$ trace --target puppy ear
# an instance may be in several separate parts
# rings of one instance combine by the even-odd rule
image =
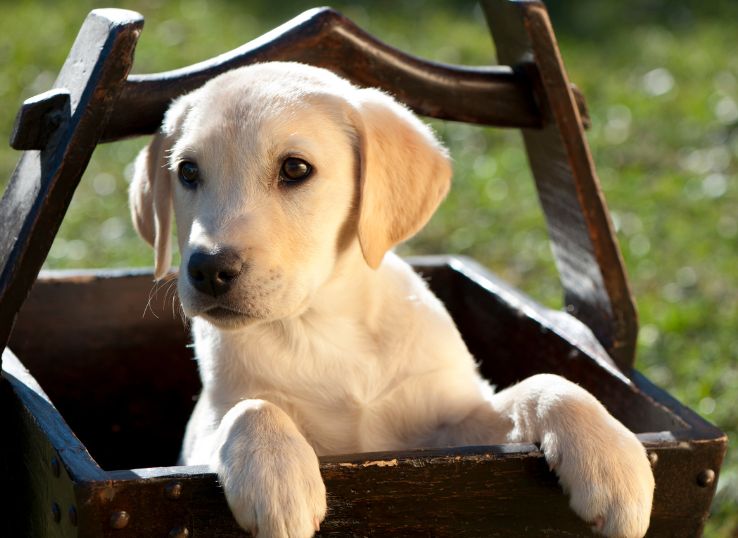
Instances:
[[[359,115],[362,152],[358,236],[364,258],[372,268],[378,268],[387,250],[417,233],[428,221],[449,190],[452,172],[447,151],[436,138],[431,129],[411,112],[388,95],[375,89],[362,89],[357,91],[358,99],[356,105]]]
[[[177,99],[170,106],[164,118],[161,130],[154,137],[148,146],[140,152],[135,162],[133,179],[129,191],[129,202],[133,223],[140,236],[155,248],[155,266],[154,275],[156,280],[162,279],[171,266],[171,233],[173,206],[171,173],[169,169],[168,156],[189,110],[198,92],[196,91]]]
[[[155,248],[155,268],[154,275],[156,280],[163,278],[171,264],[171,234],[172,212],[171,180],[166,158],[166,154],[171,145],[167,136],[161,131],[152,140],[139,154],[135,162],[133,179],[129,191],[129,202],[133,223],[140,236]]]

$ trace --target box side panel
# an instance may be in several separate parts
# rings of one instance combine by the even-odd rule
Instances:
[[[320,535],[330,536],[403,535],[412,536],[513,536],[530,535],[589,536],[588,528],[567,508],[568,503],[539,453],[533,449],[513,454],[490,447],[472,454],[462,448],[445,454],[390,454],[324,459],[322,469],[329,491],[330,514]],[[694,536],[700,533],[709,507],[725,445],[724,436],[700,440],[688,438],[690,416],[674,416],[653,391],[642,399],[643,381],[631,384],[626,377],[613,387],[613,377],[550,327],[544,330],[533,314],[521,316],[503,295],[444,265],[424,265],[423,272],[453,313],[471,347],[477,346],[485,374],[507,383],[539,371],[554,371],[577,379],[644,431],[666,430],[667,434],[642,435],[651,453],[655,453],[657,486],[650,536]],[[130,387],[148,380],[105,375],[120,364],[139,372],[137,362],[151,363],[150,349],[177,347],[185,351],[186,333],[173,319],[141,318],[128,305],[108,319],[94,314],[96,305],[122,294],[137,306],[148,293],[150,281],[148,276],[130,276],[119,279],[97,279],[84,283],[47,282],[32,311],[45,318],[51,331],[59,316],[74,320],[75,313],[59,315],[71,299],[90,308],[65,329],[82,337],[55,340],[66,343],[63,359],[74,365],[81,380],[74,393],[65,388],[55,389],[67,400],[87,394],[96,405],[103,403],[107,393],[84,384],[91,380],[136,401]],[[191,536],[239,536],[215,476],[202,469],[178,468],[112,473],[109,484],[84,484],[85,506],[80,508],[80,534],[86,536],[140,536],[142,532],[165,535],[175,529],[187,528]],[[52,384],[60,382],[55,348],[22,331],[22,345],[38,353],[32,360]],[[137,442],[141,461],[151,461],[157,446],[139,441],[169,418],[154,408],[150,424],[131,422],[131,442]],[[192,361],[176,353],[163,364],[192,367]],[[124,529],[113,529],[110,522],[122,511],[130,517]],[[138,352],[118,351],[116,341],[128,333],[123,345],[136,344]],[[58,293],[55,312],[44,311],[45,297]],[[167,433],[168,445],[178,448],[182,431]],[[165,391],[177,386],[177,379],[164,377]],[[81,420],[90,418],[82,409],[71,408]],[[617,398],[635,398],[634,403],[617,403]],[[189,411],[184,404],[179,411],[186,421]],[[672,427],[682,438],[668,433]],[[147,371],[141,375],[164,375]],[[154,385],[152,395],[162,388]]]
[[[3,477],[3,501],[1,505],[0,536],[37,537],[77,537],[76,521],[78,506],[73,484],[63,460],[50,441],[48,431],[39,423],[38,406],[31,410],[25,404],[4,371],[0,383],[0,407],[3,411],[3,441],[0,445],[0,454]],[[56,414],[54,408],[49,405],[45,412]],[[5,354],[4,363],[8,362]]]
[[[469,349],[479,362],[482,374],[500,389],[537,373],[556,373],[576,382],[598,397],[612,414],[637,433],[682,430],[690,426],[681,418],[643,394],[635,384],[612,365],[606,354],[590,344],[591,335],[585,326],[563,313],[547,309],[504,282],[471,260],[446,258],[450,265],[431,265],[432,259],[427,259],[422,271],[430,277],[429,282],[433,290],[445,304],[455,321]],[[434,263],[440,263],[443,258],[438,258]]]
[[[478,450],[477,454],[440,452],[430,456],[420,453],[410,455],[394,454],[362,455],[349,461],[322,461],[321,469],[328,490],[329,514],[318,536],[520,536],[520,532],[585,536],[589,534],[588,527],[568,509],[566,498],[538,452],[499,455],[491,451]],[[186,528],[190,536],[243,536],[229,512],[215,476],[211,474],[168,474],[165,469],[161,477],[136,478],[134,470],[129,476],[117,472],[113,485],[115,493],[109,505],[110,511],[125,511],[131,515],[127,527],[114,533],[104,528],[108,519],[103,512],[100,519],[102,536],[141,536],[145,531],[155,535],[165,535],[175,529]],[[166,495],[178,484],[179,495],[175,500]],[[538,507],[533,513],[530,506]]]
[[[469,448],[356,455],[321,459],[321,469],[328,491],[329,513],[317,536],[459,536],[463,537],[592,536],[588,526],[568,508],[568,501],[540,453],[531,445]],[[93,525],[82,536],[118,536],[165,535],[176,531],[187,532],[187,536],[227,537],[244,536],[230,514],[215,476],[202,467],[177,467],[114,472],[103,503],[98,507]],[[695,456],[694,448],[671,446],[655,448],[657,491],[648,537],[699,537],[706,516],[711,486],[704,487],[693,481],[700,461],[709,457],[710,447]],[[111,515],[121,512],[129,515],[127,525],[121,529],[110,528]]]
[[[200,387],[192,352],[187,347],[189,341],[188,328],[180,317],[172,283],[156,286],[150,273],[143,274],[89,275],[38,280],[22,309],[11,337],[10,346],[39,381],[75,432],[80,437],[102,467],[108,469],[172,465],[176,463],[185,425]]]
[[[709,515],[709,509],[715,492],[719,471],[725,452],[725,444],[724,439],[702,442],[678,442],[657,448],[649,448],[653,465],[656,484],[651,524],[648,536],[681,536],[688,537],[701,536],[704,525]]]

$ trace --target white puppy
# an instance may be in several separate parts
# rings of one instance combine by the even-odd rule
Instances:
[[[203,389],[187,428],[182,455],[184,464],[209,464],[219,477],[237,523],[262,537],[310,537],[326,515],[326,495],[316,455],[517,442],[537,442],[571,498],[571,507],[602,534],[621,537],[643,536],[649,524],[654,482],[644,447],[590,393],[556,375],[537,375],[496,394],[477,372],[477,368],[447,312],[412,269],[389,250],[418,231],[427,221],[449,189],[451,171],[447,155],[428,127],[380,90],[358,88],[325,70],[293,63],[267,63],[230,71],[173,103],[158,134],[138,158],[130,194],[134,222],[141,235],[156,248],[156,278],[162,278],[170,266],[170,226],[174,212],[181,257],[178,290],[185,313],[190,317]]]

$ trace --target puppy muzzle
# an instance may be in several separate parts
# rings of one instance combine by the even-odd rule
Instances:
[[[226,248],[215,252],[195,251],[190,255],[187,265],[187,279],[194,289],[203,294],[216,298],[226,294],[235,287],[244,269],[244,262],[235,250]]]

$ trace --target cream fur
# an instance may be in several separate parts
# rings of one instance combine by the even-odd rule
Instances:
[[[550,466],[555,469],[576,513],[606,536],[641,537],[648,529],[654,482],[643,445],[588,392],[556,375],[537,375],[496,394],[479,373],[447,311],[408,265],[388,250],[423,227],[445,194],[451,178],[447,154],[425,125],[384,93],[357,88],[325,70],[292,63],[270,63],[238,69],[221,76],[172,104],[161,132],[139,158],[131,191],[132,213],[138,230],[156,249],[156,274],[160,278],[168,268],[170,207],[174,209],[182,261],[178,289],[192,328],[203,389],[187,428],[182,454],[183,464],[208,464],[217,472],[234,515],[241,526],[265,537],[309,537],[326,515],[326,500],[316,455],[425,447],[516,442],[539,442]],[[192,288],[187,277],[187,261],[194,250],[217,251],[225,246],[238,252],[246,264],[232,291],[212,298]],[[277,181],[280,162],[289,154],[311,162],[315,172],[303,185],[286,187]],[[182,188],[176,175],[180,160],[197,161],[203,179],[195,192]]]

